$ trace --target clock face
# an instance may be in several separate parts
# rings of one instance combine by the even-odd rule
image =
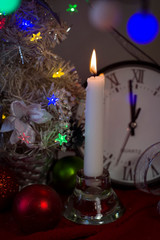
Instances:
[[[130,185],[134,185],[134,172],[137,161],[143,152],[150,146],[160,141],[160,69],[151,64],[140,62],[122,62],[124,63],[115,64],[106,68],[101,71],[105,74],[105,98],[104,103],[105,107],[104,128],[104,165],[109,171],[113,182]],[[160,161],[156,161],[149,169],[147,177],[148,181],[153,181],[160,177]],[[138,115],[133,122],[131,115],[131,107],[133,115]],[[135,104],[131,106],[131,93],[132,95],[132,99]],[[133,132],[131,135],[131,128]],[[132,128],[130,127],[132,123]]]

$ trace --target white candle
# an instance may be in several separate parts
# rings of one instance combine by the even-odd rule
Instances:
[[[87,87],[86,101],[85,118],[85,142],[84,165],[84,175],[92,177],[96,177],[102,175],[103,171],[103,134],[104,130],[103,126],[104,112],[104,76],[93,76],[87,79],[88,86],[87,84]],[[90,67],[90,71],[95,74],[97,73],[96,59],[96,55],[95,50],[93,50]]]

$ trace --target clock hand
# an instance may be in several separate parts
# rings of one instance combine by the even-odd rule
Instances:
[[[122,154],[123,153],[127,143],[131,134],[131,129],[129,128],[127,128],[127,135],[126,136],[123,144],[118,157],[116,163],[117,166],[121,158]]]
[[[129,138],[132,134],[131,135],[131,130],[136,128],[137,125],[136,122],[135,122],[138,117],[141,110],[141,108],[138,108],[136,113],[134,117],[134,122],[130,123],[134,125],[128,128],[127,129],[127,135],[126,136],[123,144],[118,157],[116,163],[117,166],[121,158],[122,154],[123,153],[129,139]]]
[[[133,91],[132,80],[129,80],[129,96],[130,106],[131,118],[131,122],[133,118]]]
[[[134,121],[137,120],[138,117],[141,110],[141,108],[138,108],[136,114],[135,113],[135,117]]]
[[[129,123],[129,127],[131,131],[131,135],[133,136],[135,135],[135,131],[134,131],[137,125],[136,122],[135,122],[138,116],[141,109],[139,108],[136,113],[137,96],[138,95],[134,95],[133,93],[133,89],[132,80],[129,80],[129,94],[130,106],[131,118],[131,122]]]
[[[131,136],[134,136],[135,135],[135,131],[134,131],[137,126],[136,120],[138,117],[141,110],[141,108],[138,108],[133,120],[130,124],[129,122],[129,125]]]
[[[133,137],[134,133],[134,121],[135,111],[137,99],[137,96],[135,95],[133,95],[133,89],[132,80],[129,80],[129,100],[130,106],[131,122],[129,123],[129,127],[131,130],[131,134]]]

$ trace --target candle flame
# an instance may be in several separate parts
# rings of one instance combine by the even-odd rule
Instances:
[[[90,72],[93,74],[97,74],[97,65],[96,52],[94,48],[93,50],[90,63]]]

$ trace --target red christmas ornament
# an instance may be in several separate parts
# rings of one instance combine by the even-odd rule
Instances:
[[[1,167],[0,170],[0,211],[6,210],[6,208],[10,207],[11,204],[15,195],[17,194],[19,190],[19,186],[12,172],[5,168]]]
[[[13,207],[13,213],[22,231],[26,233],[31,233],[39,231],[45,231],[54,227],[59,221],[61,217],[62,213],[62,202],[59,196],[56,192],[55,190],[48,186],[40,184],[34,184],[26,187],[21,190],[16,196]]]

